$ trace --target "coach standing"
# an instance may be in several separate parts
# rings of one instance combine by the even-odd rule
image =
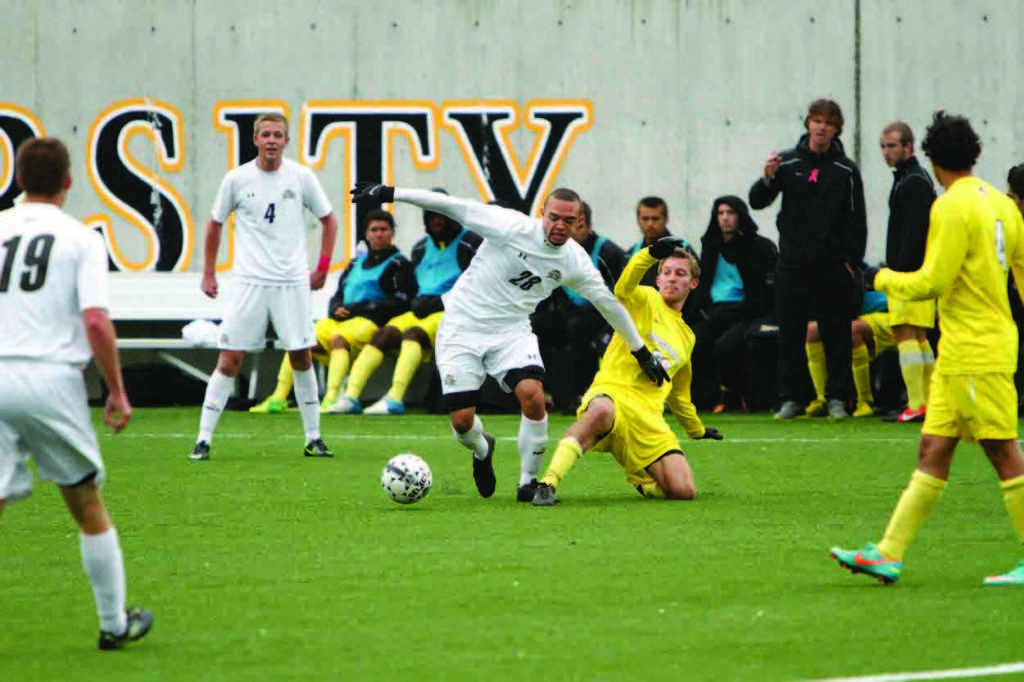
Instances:
[[[846,404],[853,396],[850,324],[854,312],[855,274],[864,258],[867,232],[863,183],[858,167],[846,155],[839,138],[844,122],[840,106],[834,100],[818,99],[810,104],[804,121],[805,131],[795,148],[769,155],[761,177],[750,187],[749,202],[753,209],[767,208],[781,192],[783,200],[777,218],[780,254],[776,287],[776,307],[779,324],[779,388],[781,407],[774,417],[789,420],[801,414],[807,367],[804,345],[808,320],[817,320],[825,350],[828,374],[826,397],[829,416],[833,419],[847,418]]]

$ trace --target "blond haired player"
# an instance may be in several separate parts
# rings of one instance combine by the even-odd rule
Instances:
[[[311,291],[324,287],[336,238],[337,220],[318,180],[310,169],[282,156],[289,141],[287,119],[279,114],[265,114],[256,118],[253,137],[257,158],[228,172],[221,183],[206,230],[202,291],[212,299],[220,294],[215,269],[223,225],[231,214],[235,215],[236,249],[233,286],[220,329],[218,364],[207,385],[196,443],[188,457],[193,461],[208,460],[215,430],[246,352],[265,348],[268,322],[272,322],[280,343],[287,351],[294,374],[295,392],[304,428],[306,443],[303,454],[308,457],[332,457],[320,435],[318,388],[310,349],[315,343]],[[304,208],[316,216],[323,228],[319,261],[311,273],[306,262],[306,225],[303,215]]]
[[[615,286],[615,295],[623,302],[645,340],[665,366],[671,380],[657,387],[638,371],[621,336],[615,334],[601,362],[597,375],[582,400],[577,421],[559,444],[532,500],[534,506],[552,506],[560,501],[555,492],[576,461],[589,448],[611,453],[626,473],[627,481],[646,497],[689,500],[697,496],[693,473],[676,437],[662,415],[666,402],[690,438],[721,440],[718,430],[704,427],[690,399],[691,358],[695,337],[680,315],[685,299],[698,284],[699,264],[684,248],[682,239],[667,236],[633,255]],[[660,259],[656,289],[639,285],[644,275]]]
[[[116,333],[108,315],[107,254],[101,237],[61,210],[71,184],[68,149],[56,138],[26,140],[18,149],[15,162],[17,183],[24,190],[23,201],[0,216],[0,315],[4,330],[0,337],[0,483],[0,514],[6,500],[15,501],[31,494],[32,474],[26,460],[34,458],[40,477],[54,481],[78,527],[81,556],[93,593],[100,622],[99,649],[115,650],[146,635],[154,617],[148,609],[125,608],[126,584],[122,550],[99,489],[106,475],[91,419],[82,369],[94,357],[109,390],[103,421],[116,433],[125,428],[132,414],[124,387],[116,345]]]
[[[1008,271],[1012,269],[1016,281],[1024,281],[1024,223],[1017,208],[1006,195],[971,174],[981,150],[980,140],[967,119],[938,112],[934,115],[921,148],[931,161],[935,176],[947,191],[933,203],[925,256],[921,268],[914,272],[869,269],[865,281],[888,295],[907,300],[925,300],[937,296],[941,336],[920,443],[918,466],[894,511],[881,541],[858,550],[831,549],[831,555],[845,568],[891,584],[901,577],[904,553],[916,531],[942,497],[958,441],[979,442],[1000,479],[1006,508],[1019,538],[1024,542],[1024,455],[1018,442],[1017,395],[1013,379],[1017,361],[1017,331],[1011,316],[1007,291]],[[986,585],[1024,585],[1024,561],[1008,573],[984,579]]]

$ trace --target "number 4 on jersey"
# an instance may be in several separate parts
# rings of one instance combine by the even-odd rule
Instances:
[[[273,223],[275,218],[275,203],[272,202],[268,204],[266,211],[264,215],[264,219],[266,222]]]

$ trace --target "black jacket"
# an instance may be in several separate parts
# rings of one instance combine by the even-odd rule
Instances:
[[[866,247],[867,229],[863,182],[858,167],[845,154],[842,144],[837,137],[825,153],[815,153],[808,146],[809,135],[803,134],[796,147],[782,152],[782,160],[771,182],[767,185],[761,177],[750,187],[749,198],[751,209],[767,208],[781,192],[783,200],[776,221],[779,234],[780,264],[787,267],[818,270],[827,270],[845,263],[855,270],[862,263]]]
[[[714,201],[708,226],[701,240],[701,267],[698,285],[693,295],[695,306],[700,312],[707,311],[712,304],[711,291],[720,255],[739,270],[744,290],[743,315],[748,319],[770,319],[774,314],[774,280],[779,251],[772,241],[758,234],[758,227],[750,215],[747,206],[743,200],[735,196],[722,196]],[[727,244],[723,239],[717,220],[717,210],[721,204],[727,204],[738,214],[740,223],[738,232]]]
[[[931,178],[913,155],[894,168],[894,181],[889,197],[889,215],[886,248],[886,263],[889,268],[903,272],[912,272],[918,270],[923,262],[929,224],[930,208],[936,197],[936,192]]]
[[[363,317],[369,319],[379,326],[383,326],[388,320],[409,310],[409,303],[418,291],[412,263],[401,253],[383,270],[378,281],[386,298],[382,300],[348,304],[344,300],[345,285],[349,274],[354,266],[359,262],[367,269],[375,267],[398,251],[395,246],[375,252],[371,251],[364,261],[351,260],[339,278],[337,289],[328,306],[328,315],[335,320],[334,312],[339,306],[349,309],[350,317]]]

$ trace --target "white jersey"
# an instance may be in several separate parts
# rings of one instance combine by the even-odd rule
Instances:
[[[24,202],[0,214],[0,318],[3,328],[0,338],[0,359],[34,359],[84,366],[92,356],[85,332],[82,314],[88,308],[108,308],[107,274],[108,258],[102,237],[51,203]]]
[[[608,289],[585,249],[572,239],[559,247],[546,243],[541,220],[510,209],[452,197],[435,192],[395,188],[395,198],[450,217],[485,238],[469,267],[443,297],[446,319],[464,329],[500,334],[504,330],[530,330],[529,316],[540,302],[562,285],[570,287],[594,304],[618,332],[622,333],[631,348],[640,347],[642,341],[626,311]]]
[[[235,259],[232,272],[235,279],[264,284],[298,284],[308,281],[309,273],[306,248],[306,225],[303,214],[304,207],[319,219],[331,213],[333,209],[313,171],[290,159],[283,159],[281,167],[273,172],[260,170],[255,159],[228,172],[223,179],[211,212],[212,220],[224,224],[233,211],[235,216]]]

